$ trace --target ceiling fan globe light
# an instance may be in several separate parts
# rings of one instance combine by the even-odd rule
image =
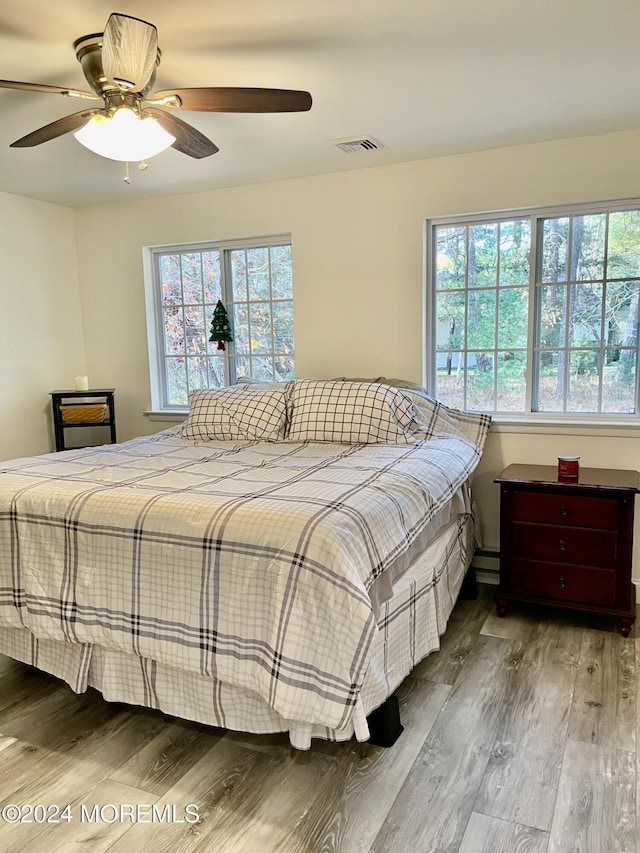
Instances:
[[[135,162],[149,159],[172,145],[176,138],[161,127],[155,118],[149,116],[142,119],[129,107],[119,107],[111,117],[100,115],[92,117],[74,136],[84,146],[98,155],[114,160]]]

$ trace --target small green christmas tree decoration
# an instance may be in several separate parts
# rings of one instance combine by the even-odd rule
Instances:
[[[227,312],[222,302],[219,299],[214,310],[210,331],[211,331],[209,342],[218,342],[217,350],[225,350],[225,342],[229,342],[233,341],[230,324]]]

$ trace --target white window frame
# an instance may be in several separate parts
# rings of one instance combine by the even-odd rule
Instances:
[[[424,242],[423,381],[430,393],[436,394],[437,345],[436,324],[436,258],[435,241],[436,227],[466,226],[529,218],[531,222],[531,248],[529,262],[529,304],[525,412],[491,411],[493,423],[518,425],[537,424],[543,432],[550,425],[571,427],[577,425],[586,428],[585,434],[591,433],[590,427],[628,427],[636,429],[640,426],[640,341],[636,374],[636,412],[604,414],[571,412],[563,413],[533,411],[534,367],[536,360],[536,263],[535,252],[540,250],[537,225],[543,219],[564,216],[576,216],[617,211],[640,209],[640,197],[542,207],[509,209],[429,218],[425,220]]]
[[[162,295],[158,276],[158,257],[165,254],[216,251],[220,252],[220,274],[223,305],[231,307],[229,258],[231,251],[256,248],[266,248],[291,245],[291,234],[286,233],[249,238],[147,246],[143,248],[143,263],[150,379],[151,407],[146,413],[149,417],[178,415],[181,419],[189,407],[168,404],[165,361]],[[229,357],[234,347],[233,342],[225,344],[224,363],[228,384],[233,384],[236,378],[234,374],[234,359]]]

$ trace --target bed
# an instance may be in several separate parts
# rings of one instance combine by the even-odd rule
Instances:
[[[488,432],[490,417],[448,409],[416,388],[399,388],[397,383],[298,380],[281,384],[249,384],[191,393],[189,415],[183,425],[116,445],[66,451],[0,463],[0,652],[62,678],[78,693],[94,686],[108,700],[141,705],[201,723],[249,732],[288,732],[293,747],[308,749],[313,738],[368,740],[370,718],[420,660],[437,648],[473,555],[476,529],[469,486]]]

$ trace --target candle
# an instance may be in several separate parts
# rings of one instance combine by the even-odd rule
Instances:
[[[580,456],[558,456],[558,475],[559,479],[570,479],[577,480],[579,477],[579,464]]]
[[[87,376],[76,376],[75,379],[75,391],[85,391],[89,390],[89,384]]]

